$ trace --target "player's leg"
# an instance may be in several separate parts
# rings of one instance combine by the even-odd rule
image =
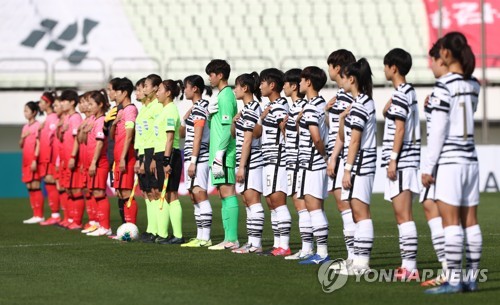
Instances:
[[[478,223],[477,214],[477,210],[479,202],[479,172],[477,164],[467,165],[465,175],[466,181],[463,188],[465,199],[462,203],[461,212],[461,223],[465,229],[466,263],[466,274],[464,277],[464,291],[468,292],[478,290],[477,279],[482,250],[482,235],[480,227]]]
[[[52,173],[55,171],[55,166],[52,164],[48,164],[49,170],[48,168],[48,173],[44,178],[45,186],[47,193],[49,206],[51,211],[51,217],[44,221],[39,224],[44,225],[53,225],[59,223],[60,219],[59,209],[60,203],[59,195],[59,191],[56,184],[56,181]]]
[[[307,209],[306,204],[304,199],[298,199],[296,191],[292,197],[295,208],[298,214],[299,232],[301,237],[302,245],[301,250],[294,254],[289,256],[286,256],[285,259],[290,260],[307,259],[313,255],[313,234],[310,214]]]
[[[291,217],[290,213],[286,204],[286,193],[282,191],[278,191],[271,194],[270,197],[276,216],[279,233],[279,247],[275,249],[272,253],[275,256],[287,256],[291,254],[291,251],[289,245],[291,226]]]
[[[88,236],[111,236],[112,232],[110,224],[110,204],[108,199],[106,195],[105,189],[101,189],[102,185],[99,185],[98,188],[92,190],[93,197],[95,198],[97,205],[97,217],[99,225],[98,229],[91,232],[87,233]],[[104,177],[107,177],[107,172],[104,172]]]
[[[166,195],[165,197],[167,205],[169,205],[170,221],[173,231],[173,238],[168,241],[169,244],[182,244],[186,242],[183,237],[182,226],[182,208],[181,204],[179,200],[178,191],[179,188],[182,170],[182,160],[180,156],[180,152],[175,148],[173,152],[174,155],[172,159],[173,160],[171,165],[172,169],[171,173],[169,175],[168,184],[166,188]],[[165,178],[164,174],[162,174],[157,168],[157,176],[159,181],[163,182]],[[160,159],[160,156],[154,156]],[[161,162],[157,162],[157,164]]]
[[[261,192],[258,191],[252,188],[247,188],[243,193],[244,202],[246,206],[247,214],[247,223],[248,243],[244,246],[238,249],[233,250],[234,253],[238,253],[242,254],[249,253],[262,253],[262,236],[264,220],[264,212],[261,201]]]
[[[306,259],[298,263],[300,264],[320,264],[329,260],[330,260],[328,253],[328,235],[329,231],[328,226],[328,221],[323,211],[323,204],[324,200],[322,198],[318,198],[308,192],[304,194],[304,198],[306,206],[311,218],[311,224],[313,232],[313,236],[316,238],[317,253]],[[326,174],[324,177],[326,178]]]

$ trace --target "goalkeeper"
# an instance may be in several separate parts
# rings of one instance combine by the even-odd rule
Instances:
[[[238,237],[238,216],[239,212],[238,203],[235,191],[235,170],[236,148],[235,140],[231,135],[231,126],[233,119],[237,112],[236,98],[232,90],[228,85],[228,80],[230,73],[230,66],[225,60],[215,59],[210,62],[206,67],[205,71],[209,76],[210,85],[217,88],[219,92],[216,100],[212,100],[209,105],[208,110],[210,113],[210,120],[209,124],[210,132],[209,163],[211,168],[211,182],[217,188],[222,201],[222,210],[221,210],[225,235],[224,241],[207,249],[214,250],[235,249],[239,248]]]

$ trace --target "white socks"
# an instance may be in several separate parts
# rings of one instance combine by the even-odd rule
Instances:
[[[323,210],[319,209],[315,210],[309,212],[311,219],[313,234],[316,239],[317,249],[317,254],[323,258],[328,256],[328,234],[329,232],[328,227],[328,223]]]
[[[400,238],[400,243],[402,262],[402,267],[407,269],[410,272],[416,269],[416,260],[418,244],[416,226],[414,221],[410,221],[398,225]]]
[[[291,227],[291,216],[287,206],[283,205],[276,208],[275,207],[275,211],[277,215],[278,227],[279,231],[280,239],[279,247],[286,250],[289,249],[289,243]]]
[[[368,266],[373,245],[374,233],[373,227],[373,223],[371,219],[366,219],[356,223],[356,229],[354,237],[354,255],[355,253],[353,264],[355,266]]]
[[[446,269],[446,262],[444,248],[445,241],[444,236],[444,230],[442,224],[442,217],[436,217],[429,220],[428,223],[431,233],[432,242],[438,261],[442,263],[444,272]]]
[[[343,223],[343,227],[344,239],[348,255],[347,259],[353,259],[354,257],[354,234],[356,229],[356,225],[353,220],[352,211],[353,210],[349,209],[342,212],[341,211],[341,215]]]
[[[461,271],[463,250],[464,234],[463,228],[458,225],[452,225],[444,228],[445,244],[445,255],[447,263],[448,268],[447,279],[450,284],[455,286],[459,284],[461,280]]]
[[[199,216],[201,224],[202,229],[202,233],[201,240],[205,240],[206,241],[210,240],[211,227],[212,221],[212,209],[209,200],[206,200],[199,203],[199,210],[200,216]]]
[[[247,213],[250,213],[251,221],[249,232],[249,243],[254,247],[260,248],[262,246],[261,242],[264,223],[264,211],[263,207],[261,203],[256,203],[247,208]]]
[[[302,247],[301,251],[304,253],[312,252],[313,248],[313,235],[312,230],[311,219],[310,214],[307,209],[302,210],[298,211],[299,221],[299,230],[302,242]]]

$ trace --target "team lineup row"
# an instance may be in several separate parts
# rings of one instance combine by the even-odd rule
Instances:
[[[377,160],[375,104],[372,98],[372,75],[369,63],[363,58],[357,60],[349,50],[340,49],[331,53],[327,59],[329,77],[340,87],[334,98],[327,102],[318,94],[327,82],[327,75],[321,68],[313,66],[283,72],[275,68],[240,75],[236,78],[234,90],[227,86],[231,68],[225,60],[214,59],[205,68],[211,86],[205,86],[203,76],[195,75],[176,81],[152,74],[134,84],[127,78],[112,78],[106,90],[87,92],[80,96],[73,90],[64,90],[60,96],[45,91],[38,103],[27,102],[24,113],[28,122],[23,128],[20,145],[23,151],[22,178],[28,187],[33,214],[25,223],[55,224],[93,236],[110,236],[110,204],[105,192],[109,175],[117,194],[122,221],[135,223],[138,210],[134,192],[137,182],[145,197],[148,225],[140,240],[147,243],[179,244],[183,247],[207,247],[211,250],[228,250],[240,254],[257,253],[262,255],[283,256],[300,264],[320,264],[328,261],[328,222],[322,206],[329,193],[333,195],[342,218],[347,257],[345,266],[331,265],[336,272],[351,275],[371,272],[369,264],[374,238],[373,224],[370,213],[370,202]],[[467,270],[478,270],[483,238],[476,217],[479,200],[479,172],[474,140],[473,115],[478,103],[479,83],[472,75],[476,61],[464,35],[455,31],[438,40],[430,50],[431,68],[437,80],[432,94],[425,99],[425,113],[427,120],[428,152],[420,165],[420,126],[416,93],[406,79],[412,64],[411,54],[401,49],[393,49],[384,57],[384,73],[395,88],[384,109],[385,124],[382,151],[382,167],[386,170],[385,199],[392,203],[398,228],[402,263],[395,274],[399,280],[418,278],[417,259],[417,232],[412,213],[412,199],[418,193],[431,230],[432,242],[444,273],[422,285],[439,287],[427,290],[428,293],[451,293],[477,290],[477,281],[462,282],[461,269],[465,234]],[[178,191],[182,172],[194,207],[197,236],[185,242],[182,232],[182,211]],[[220,244],[211,245],[212,210],[207,192],[210,179],[217,188],[222,201],[222,215],[225,238]],[[286,201],[291,196],[298,215],[302,248],[293,255],[289,246],[292,221]],[[262,234],[265,221],[262,194],[269,208],[275,244],[267,251],[262,250]],[[247,243],[240,245],[238,238],[239,207],[236,193],[240,194],[246,209]],[[43,216],[43,196],[39,185],[43,177],[52,214],[46,221]],[[178,98],[192,101],[191,108],[182,118],[173,100]],[[130,99],[135,88],[135,97],[142,105],[139,111]],[[41,125],[35,118],[41,111],[48,115]],[[81,225],[85,207],[90,223]],[[212,87],[218,90],[217,98],[203,99],[212,94]],[[243,101],[244,107],[238,112],[236,99]],[[182,156],[179,138],[185,138]],[[59,214],[60,206],[64,212],[64,219]],[[110,110],[110,100],[117,104]]]

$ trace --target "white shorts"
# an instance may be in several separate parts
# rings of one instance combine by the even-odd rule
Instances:
[[[435,201],[435,185],[433,184],[426,188],[422,186],[421,189],[420,195],[419,202],[422,203],[427,200],[431,200]]]
[[[342,188],[341,199],[343,201],[349,201],[352,199],[357,199],[361,201],[366,204],[370,204],[373,186],[374,179],[375,175],[357,176],[351,173],[351,178],[352,186],[350,190],[345,190],[347,189]]]
[[[294,193],[295,195],[297,188],[297,178],[299,170],[298,169],[294,170],[290,169],[287,169],[287,196],[293,196]]]
[[[473,164],[454,164],[438,165],[435,184],[435,199],[454,206],[474,206],[479,204],[479,167],[477,163]]]
[[[342,180],[344,172],[344,162],[340,157],[337,161],[335,172],[336,174],[335,178],[330,178],[332,177],[328,176],[328,191],[331,192],[342,188]]]
[[[271,165],[265,165],[262,172],[263,190],[263,195],[268,196],[274,193],[278,192],[282,192],[287,194],[287,175],[285,166]]]
[[[191,179],[188,175],[188,170],[191,163],[190,161],[184,161],[184,181],[186,189],[190,190],[197,186],[205,190],[208,190],[209,172],[209,167],[208,162],[198,163],[196,169],[196,174],[194,179]]]
[[[307,170],[303,169],[299,169],[297,177],[297,185],[296,190],[298,198],[302,198],[306,195],[310,195],[316,198],[320,199],[324,199],[328,197],[328,195],[326,169],[314,171]]]
[[[406,169],[404,170],[397,170],[397,180],[393,181],[386,177],[385,186],[384,199],[390,202],[392,201],[392,199],[404,191],[408,190],[412,192],[412,196],[420,193],[420,185],[418,181],[418,169]]]
[[[236,187],[236,191],[241,194],[245,191],[249,189],[252,189],[258,192],[262,193],[262,171],[263,167],[258,167],[256,168],[247,170],[245,173],[246,174],[244,183],[240,183],[236,182],[235,187]],[[236,174],[237,174],[238,169],[235,170]]]

